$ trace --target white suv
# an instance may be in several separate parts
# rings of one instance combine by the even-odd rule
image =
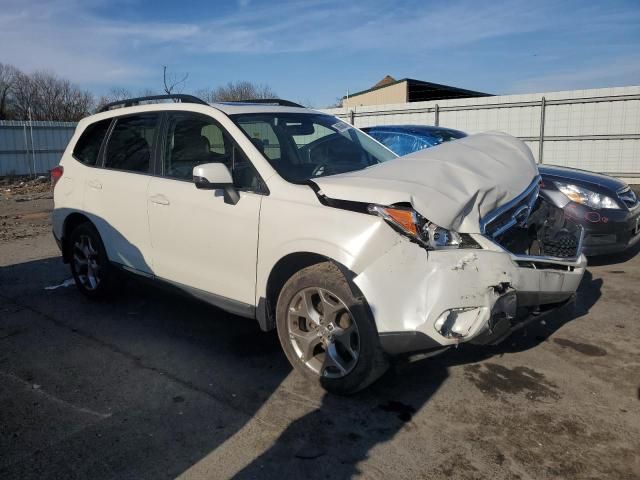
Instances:
[[[479,134],[400,158],[364,133],[335,117],[285,102],[208,104],[192,96],[172,96],[173,103],[148,103],[163,96],[128,100],[82,120],[52,176],[55,186],[54,235],[82,293],[93,299],[105,297],[123,271],[169,284],[232,313],[256,319],[264,331],[276,328],[283,348],[293,367],[334,393],[355,393],[384,373],[389,355],[435,353],[463,342],[496,343],[528,321],[571,300],[587,263],[581,252],[581,229],[565,221],[560,212],[538,199],[539,174],[529,149],[519,140],[501,133]]]

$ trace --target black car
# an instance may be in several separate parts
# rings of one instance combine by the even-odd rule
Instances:
[[[565,214],[581,224],[585,230],[583,253],[589,256],[620,252],[640,242],[640,202],[631,188],[625,182],[613,177],[583,170],[547,165],[539,165],[539,170],[542,178],[541,195],[560,208],[564,209]],[[364,131],[399,155],[404,155],[445,142],[465,137],[466,133],[448,128],[418,125],[395,125],[363,128]]]

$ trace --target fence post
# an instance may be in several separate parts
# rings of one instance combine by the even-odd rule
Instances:
[[[354,124],[354,121],[355,113],[353,109],[350,109],[349,112],[349,121],[352,126],[356,126]]]
[[[33,132],[33,128],[31,112],[31,108],[30,107],[28,111],[29,115],[29,127],[30,131],[31,147],[32,156],[33,168],[33,177],[35,178],[37,175],[36,159]]]
[[[540,123],[539,146],[538,163],[541,164],[543,163],[543,150],[544,138],[545,118],[546,100],[544,96],[541,99],[541,110]]]
[[[30,175],[32,169],[31,164],[29,158],[29,147],[26,126],[27,128],[27,123],[25,120],[23,123],[24,149],[25,161],[29,173]]]
[[[437,104],[435,104],[434,115],[434,124],[435,126],[439,126],[439,105]]]

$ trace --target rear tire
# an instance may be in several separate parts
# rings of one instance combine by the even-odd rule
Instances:
[[[87,297],[92,300],[102,300],[114,292],[116,272],[108,259],[104,245],[96,228],[91,223],[87,222],[77,226],[71,233],[68,246],[71,271],[78,289]]]
[[[329,392],[342,395],[352,394],[365,388],[379,378],[388,369],[388,362],[380,345],[378,333],[371,313],[364,300],[355,296],[340,270],[329,261],[301,269],[287,281],[279,296],[276,309],[276,320],[279,339],[285,353],[292,366],[310,380],[318,382]]]

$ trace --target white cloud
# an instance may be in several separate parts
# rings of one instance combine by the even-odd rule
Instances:
[[[582,68],[577,68],[529,78],[525,81],[517,83],[510,88],[511,93],[556,91],[607,86],[617,86],[636,85],[640,84],[640,56],[618,58],[604,64],[586,66]]]
[[[440,56],[450,49],[473,47],[479,42],[532,32],[581,30],[596,38],[613,29],[632,29],[640,20],[637,11],[606,11],[601,7],[576,8],[570,17],[556,2],[496,1],[480,5],[474,0],[408,4],[385,0],[371,0],[367,2],[345,2],[341,0],[301,0],[261,4],[238,0],[238,8],[225,14],[215,9],[204,13],[200,20],[191,22],[169,21],[120,21],[97,15],[92,7],[101,6],[100,12],[109,9],[109,0],[60,0],[49,2],[42,0],[4,0],[0,15],[0,60],[27,70],[50,69],[77,82],[92,85],[111,85],[115,83],[141,84],[156,76],[161,65],[174,59],[209,53],[270,54],[293,52],[334,52],[339,53],[380,52],[381,62],[399,52],[436,52]],[[570,72],[531,80],[531,85],[549,83],[554,81],[571,83]],[[591,77],[604,74],[594,69]]]

